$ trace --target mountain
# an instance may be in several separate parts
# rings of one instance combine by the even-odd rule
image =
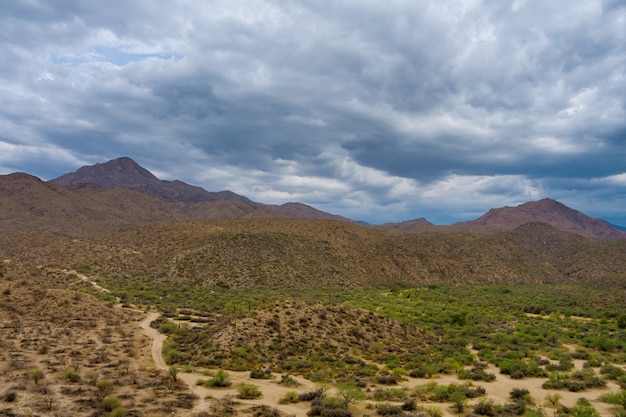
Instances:
[[[439,284],[529,284],[575,282],[624,282],[626,240],[595,242],[580,235],[592,230],[596,239],[607,238],[597,232],[605,224],[552,200],[544,200],[512,208],[494,209],[472,223],[455,229],[432,225],[423,219],[406,222],[405,227],[366,227],[334,217],[303,204],[289,203],[281,206],[257,205],[251,209],[245,199],[206,201],[195,203],[170,203],[140,192],[124,188],[109,189],[95,184],[78,183],[66,188],[23,173],[0,176],[0,259],[11,259],[25,271],[37,271],[40,265],[77,266],[91,270],[90,276],[100,274],[118,279],[154,280],[171,285],[187,284],[201,287],[222,282],[234,287],[264,286],[341,287],[348,288],[400,284],[418,285]],[[579,225],[574,234],[559,229]],[[137,169],[137,178],[151,178]]]
[[[538,201],[528,202],[515,207],[492,208],[485,214],[477,219],[455,224],[456,227],[465,227],[472,229],[483,227],[495,230],[509,230],[527,223],[539,222],[548,224],[559,230],[574,233],[595,241],[626,239],[626,233],[616,229],[603,220],[592,218],[555,200],[547,198]]]
[[[202,202],[241,199],[254,206],[253,202],[244,197],[230,191],[212,192],[207,191],[202,188],[188,184],[178,180],[170,181],[160,180],[149,171],[138,164],[130,158],[122,157],[104,163],[81,167],[77,171],[63,175],[50,181],[51,183],[70,188],[83,184],[94,184],[107,189],[114,189],[123,188],[137,191],[170,203],[179,203],[190,204]]]
[[[0,225],[6,225],[6,230],[14,230],[17,224],[28,225],[30,229],[45,227],[51,230],[77,230],[79,223],[98,225],[102,227],[121,227],[188,220],[202,220],[286,218],[353,221],[349,219],[321,211],[304,204],[293,202],[280,205],[270,205],[254,202],[247,198],[229,191],[211,192],[178,180],[168,181],[161,180],[131,159],[124,156],[104,163],[86,166],[45,183],[27,174],[2,175],[3,193],[0,199]],[[605,221],[592,218],[555,200],[546,199],[516,206],[492,209],[477,219],[448,226],[436,226],[423,218],[379,226],[367,226],[397,233],[472,233],[492,235],[509,231],[528,223],[544,223],[564,232],[574,233],[594,241],[626,239],[626,232],[618,230]]]
[[[332,220],[351,221],[350,219],[337,215],[335,215],[318,210],[310,206],[300,203],[294,202],[291,202],[280,205],[258,205],[253,212],[246,217],[255,218],[294,218],[309,219]]]
[[[387,223],[382,226],[386,226],[398,228],[407,229],[418,227],[426,227],[433,226],[435,225],[426,219],[426,218],[422,217],[417,219],[408,220],[398,223]]]
[[[185,213],[188,220],[206,220],[248,218],[286,218],[351,220],[341,216],[326,213],[301,203],[286,203],[282,205],[268,205],[254,202],[247,198],[229,191],[211,192],[199,187],[188,184],[178,180],[170,181],[161,180],[130,158],[126,157],[121,157],[105,163],[82,167],[75,172],[66,174],[50,181],[50,183],[63,186],[71,190],[86,184],[91,184],[108,189],[128,189],[142,193],[169,203],[177,204]]]
[[[179,210],[164,202],[141,193],[125,189],[108,190],[94,185],[83,185],[70,189],[51,183],[46,182],[24,172],[0,176],[0,230],[4,233],[10,233],[28,231],[42,231],[63,232],[73,234],[81,231],[85,232],[144,224],[181,221],[185,216]]]

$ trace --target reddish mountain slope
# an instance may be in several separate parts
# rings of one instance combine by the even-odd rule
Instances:
[[[38,178],[24,173],[17,173],[8,175],[0,176],[0,229],[3,233],[42,230],[75,234],[89,233],[90,231],[142,224],[172,222],[184,218],[179,210],[164,202],[146,195],[125,189],[108,190],[92,185],[87,185],[70,189],[42,181]]]
[[[626,233],[616,230],[604,221],[590,217],[557,201],[548,198],[538,201],[525,203],[515,207],[506,207],[489,210],[486,214],[475,220],[458,223],[454,226],[466,226],[473,228],[480,226],[503,230],[509,230],[527,223],[538,222],[548,224],[559,230],[578,234],[597,241],[606,240],[617,240],[626,238]]]
[[[169,181],[160,180],[149,171],[142,167],[130,158],[122,157],[105,163],[82,167],[75,172],[66,174],[50,181],[52,183],[66,187],[71,187],[81,184],[94,184],[107,189],[125,188],[143,193],[170,203],[193,203],[234,199],[242,199],[252,206],[255,206],[251,201],[230,191],[210,192],[198,187],[177,180]]]

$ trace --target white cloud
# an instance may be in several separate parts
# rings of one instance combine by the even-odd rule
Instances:
[[[518,0],[512,3],[452,0],[438,2],[393,0],[387,2],[346,0],[285,2],[273,0],[157,1],[152,4],[114,0],[107,2],[7,3],[0,18],[0,138],[3,167],[48,173],[68,165],[60,174],[100,159],[129,155],[167,179],[180,178],[214,191],[224,187],[258,200],[277,203],[298,200],[329,210],[370,219],[400,220],[432,214],[448,220],[489,206],[512,204],[547,195],[576,201],[572,194],[589,194],[588,187],[599,187],[594,195],[617,208],[615,195],[623,194],[626,69],[625,8],[619,4],[593,0],[585,2]]]

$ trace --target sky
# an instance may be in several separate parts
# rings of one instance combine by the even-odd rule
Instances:
[[[414,0],[109,0],[105,2],[73,0],[0,0],[0,175],[23,170],[47,181],[82,167],[127,155],[165,181],[177,179],[214,191],[230,190],[264,204],[301,202],[327,212],[377,224],[424,217],[439,225],[476,218],[491,208],[515,205],[548,197],[595,217],[626,226],[626,0],[442,0],[432,1]]]

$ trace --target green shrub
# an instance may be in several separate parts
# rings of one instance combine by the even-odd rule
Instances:
[[[425,410],[425,411],[428,416],[429,417],[443,417],[444,414],[442,409],[438,407],[427,407]]]
[[[200,380],[197,381],[196,384],[206,386],[208,387],[223,388],[230,386],[232,383],[229,378],[229,376],[227,372],[223,370],[219,370],[214,377],[206,381]]]
[[[394,385],[398,383],[398,376],[396,375],[381,375],[376,378],[376,382],[383,385]]]
[[[283,375],[282,374],[279,384],[291,387],[299,386],[300,385],[295,378],[287,374]]]
[[[110,396],[103,399],[101,404],[102,408],[106,411],[112,411],[120,406],[121,403],[118,397],[114,396]]]
[[[262,397],[262,394],[258,387],[254,385],[245,383],[241,383],[237,385],[237,397],[241,399],[257,399]]]
[[[497,415],[498,411],[496,406],[493,400],[489,399],[483,399],[479,403],[475,405],[473,411],[479,415],[493,417]]]
[[[352,417],[352,413],[347,409],[345,401],[343,399],[336,397],[317,397],[312,403],[311,409],[308,413],[309,416],[332,417]]]
[[[530,391],[528,389],[522,388],[514,388],[510,393],[510,397],[514,400],[523,399],[530,395]]]
[[[398,405],[386,404],[380,404],[379,406],[378,404],[376,411],[378,415],[383,416],[398,416],[403,414],[403,412],[402,407]]]
[[[376,401],[390,401],[401,400],[406,398],[407,394],[405,389],[384,389],[378,388],[373,392],[372,398]]]
[[[300,397],[298,393],[294,391],[288,391],[284,396],[279,402],[281,404],[285,404],[296,403],[300,402]]]
[[[606,377],[607,378],[613,380],[618,380],[618,379],[626,374],[626,371],[614,365],[610,364],[606,364],[600,369],[600,373]]]
[[[68,370],[64,372],[64,378],[71,382],[76,383],[81,381],[81,377],[79,373],[75,371],[69,370]]]
[[[267,370],[257,369],[253,369],[250,373],[250,378],[255,379],[270,379],[271,377],[271,371]]]

